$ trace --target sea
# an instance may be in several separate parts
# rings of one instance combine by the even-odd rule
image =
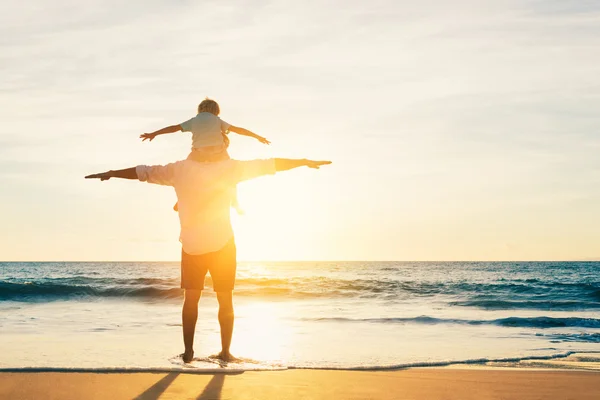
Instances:
[[[516,363],[522,360],[542,360],[600,351],[600,262],[239,262],[234,297],[236,319],[232,347],[233,355],[290,368],[387,370],[403,368],[500,362]],[[174,367],[170,359],[182,352],[180,268],[176,262],[0,262],[0,370],[37,369],[157,369]],[[196,356],[208,356],[221,350],[216,297],[207,278],[207,287],[200,302],[195,344]]]

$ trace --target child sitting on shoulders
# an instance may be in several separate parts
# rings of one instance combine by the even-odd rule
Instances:
[[[152,141],[157,135],[172,133],[180,131],[192,133],[192,152],[190,155],[194,154],[194,159],[203,161],[212,162],[220,161],[230,159],[227,149],[229,145],[229,139],[227,135],[230,131],[245,136],[253,137],[264,144],[270,144],[270,141],[263,137],[243,128],[231,125],[219,118],[220,110],[218,103],[215,101],[207,98],[198,105],[198,112],[196,116],[180,124],[166,127],[152,133],[145,133],[141,135],[142,141],[148,140]],[[232,201],[232,205],[238,213],[242,214],[237,198],[237,191]],[[178,206],[176,203],[173,209],[178,210]]]

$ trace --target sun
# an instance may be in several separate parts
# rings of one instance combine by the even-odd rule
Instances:
[[[287,260],[306,259],[306,255],[315,251],[319,245],[315,232],[322,232],[328,223],[327,218],[315,204],[310,191],[304,190],[302,183],[298,183],[296,179],[270,179],[266,178],[238,185],[238,196],[241,207],[245,210],[245,214],[240,216],[232,210],[232,222],[235,234],[239,260]]]

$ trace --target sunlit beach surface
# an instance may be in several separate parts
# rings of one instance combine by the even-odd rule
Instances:
[[[167,373],[0,373],[0,398],[89,399],[214,399],[261,399],[266,400],[295,399],[426,399],[462,400],[467,399],[517,399],[522,400],[545,399],[562,399],[595,400],[600,397],[600,374],[577,371],[534,371],[422,369],[412,369],[395,372],[324,371],[304,370],[273,372],[248,372],[234,375],[220,374],[200,375],[175,372]]]
[[[93,399],[337,399],[600,399],[600,338],[598,262],[518,263],[303,262],[283,263],[240,263],[235,293],[236,321],[232,350],[236,355],[256,360],[258,365],[206,365],[202,368],[191,368],[168,361],[181,352],[179,263],[1,263],[0,292],[0,398]],[[201,301],[196,346],[197,356],[206,357],[220,348],[215,293],[206,289]]]

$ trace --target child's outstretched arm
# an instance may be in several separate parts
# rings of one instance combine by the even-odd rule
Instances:
[[[142,138],[142,141],[148,140],[151,141],[157,136],[159,135],[177,132],[182,131],[182,127],[178,124],[179,125],[174,125],[163,128],[152,133],[145,133],[139,136]]]
[[[236,133],[240,135],[252,137],[264,144],[270,144],[271,142],[265,138],[250,131],[246,129],[239,127],[231,125],[229,128],[229,130]]]

